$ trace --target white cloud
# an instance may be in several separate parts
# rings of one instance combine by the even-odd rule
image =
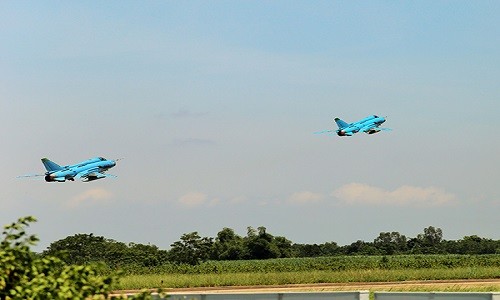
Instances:
[[[240,196],[236,197],[229,199],[229,204],[239,204],[247,202],[247,198],[243,196]]]
[[[221,204],[222,200],[221,202],[221,199],[217,198],[214,198],[212,199],[208,202],[209,207],[210,206],[216,206],[220,204]]]
[[[111,192],[106,190],[102,188],[94,188],[80,194],[72,198],[68,204],[68,206],[73,208],[79,206],[83,204],[88,204],[93,205],[98,204],[109,203],[113,195]]]
[[[335,190],[332,195],[340,200],[344,203],[349,204],[380,205],[418,206],[436,206],[452,204],[456,201],[456,196],[439,188],[433,187],[421,188],[423,187],[406,186],[402,186],[392,191],[385,190],[380,188],[358,183],[352,183],[343,186]]]
[[[190,192],[178,198],[177,202],[181,205],[188,208],[193,208],[205,206],[206,207],[213,207],[227,204],[236,205],[243,203],[247,200],[245,197],[238,197],[227,199],[216,197],[212,197],[206,194],[199,192]]]
[[[206,203],[207,199],[207,195],[199,192],[191,192],[189,193],[184,195],[178,199],[178,202],[182,205],[191,208],[198,207]]]
[[[297,192],[291,195],[288,199],[289,203],[300,204],[305,204],[316,203],[321,202],[324,198],[325,197],[321,194],[315,193],[308,191],[305,191],[301,192]]]

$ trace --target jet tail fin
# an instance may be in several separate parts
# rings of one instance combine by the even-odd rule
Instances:
[[[336,118],[334,119],[336,123],[340,130],[341,129],[342,129],[349,126],[349,124],[339,118]]]
[[[61,166],[53,162],[47,158],[42,158],[41,160],[45,167],[48,172],[57,171],[63,169]]]

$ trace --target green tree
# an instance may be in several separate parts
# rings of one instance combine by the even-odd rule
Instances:
[[[210,252],[212,248],[213,241],[212,238],[206,238],[208,237],[201,238],[197,232],[193,232],[191,233],[183,234],[181,237],[181,241],[174,242],[171,246],[169,253],[169,260],[179,263],[184,263],[194,265],[198,264],[202,261],[207,260],[210,256]]]
[[[419,235],[418,237],[423,240],[424,244],[430,246],[437,246],[442,240],[443,234],[441,229],[440,228],[436,228],[432,226],[427,227],[429,228],[424,228],[424,233],[423,235]]]
[[[315,244],[294,244],[292,245],[293,255],[295,257],[317,257],[322,256],[323,252],[322,253],[321,245]]]
[[[272,243],[276,245],[279,251],[279,258],[288,258],[292,257],[292,242],[284,237],[278,236],[273,238]]]
[[[358,241],[342,247],[343,252],[348,255],[380,255],[380,251],[372,244],[374,243],[367,242],[360,240],[358,240]]]
[[[322,256],[330,256],[339,255],[341,250],[341,249],[336,242],[327,242],[325,243],[320,245]]]
[[[115,277],[99,277],[90,266],[78,266],[68,265],[57,257],[49,256],[42,258],[30,250],[30,246],[35,245],[38,239],[35,235],[27,236],[24,228],[37,220],[32,217],[25,217],[10,225],[4,227],[3,239],[0,245],[0,264],[2,268],[0,275],[0,299],[106,299],[111,291],[111,285]]]
[[[56,256],[60,258],[69,264],[87,264],[91,262],[104,261],[106,251],[104,251],[110,243],[115,242],[111,240],[108,240],[101,236],[95,236],[92,234],[76,234],[57,241],[50,244],[48,248],[41,254],[45,256],[47,255]],[[125,247],[124,243],[120,253],[113,253],[122,256],[125,251],[126,245]]]
[[[327,242],[323,244],[292,244],[292,257],[310,257],[331,256],[338,255],[342,254],[342,248],[338,246],[337,242]]]
[[[407,249],[407,240],[406,236],[402,235],[398,232],[381,232],[378,237],[374,241],[374,246],[384,255],[388,255],[399,254],[404,253]]]
[[[267,232],[265,227],[262,226],[257,228],[258,232],[252,229],[254,228],[248,227],[248,234],[245,240],[246,247],[248,250],[248,259],[263,259],[278,258],[280,255],[280,251],[276,243],[273,243],[273,236]]]
[[[443,234],[441,228],[436,228],[432,226],[428,226],[430,227],[424,228],[424,233],[417,235],[416,239],[412,240],[409,244],[410,248],[411,248],[413,253],[434,254],[443,253],[444,251],[441,246]]]
[[[246,250],[243,243],[243,238],[235,234],[234,230],[229,228],[224,228],[218,233],[213,245],[212,252],[212,258],[216,260],[236,260],[243,259],[246,255]]]
[[[37,220],[33,217],[18,218],[18,221],[4,227],[2,234],[3,238],[0,244],[0,264],[2,268],[0,274],[0,300],[17,300],[30,299],[34,300],[57,299],[108,299],[114,282],[118,280],[117,275],[105,276],[99,276],[92,265],[69,265],[59,258],[50,255],[40,256],[30,250],[30,246],[34,246],[39,239],[34,235],[27,235],[25,229],[31,223]],[[147,300],[153,299],[150,292],[144,291],[134,296],[124,297],[128,299]]]
[[[111,269],[115,269],[126,266],[138,266],[151,267],[159,265],[167,260],[167,251],[158,249],[156,245],[146,245],[134,243],[127,244],[110,239],[107,239],[101,236],[95,236],[92,234],[78,234],[70,236],[52,243],[49,246],[42,254],[42,256],[57,256],[65,262],[69,264],[87,264],[97,262],[102,262]]]
[[[496,242],[490,239],[482,238],[476,235],[466,236],[462,239],[457,242],[458,254],[494,254],[496,251],[498,246]]]

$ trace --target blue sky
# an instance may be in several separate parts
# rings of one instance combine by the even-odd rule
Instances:
[[[151,243],[167,250],[182,234],[197,231],[203,236],[213,236],[224,227],[233,228],[239,235],[246,235],[246,226],[265,226],[269,232],[302,243],[373,241],[380,232],[397,231],[412,238],[429,226],[441,227],[447,240],[474,234],[499,240],[499,199],[500,140],[497,136],[500,87],[500,4],[495,1],[352,2],[348,1],[103,1],[4,1],[0,3],[0,131],[3,142],[3,168],[0,193],[0,221],[4,225],[24,215],[34,215],[40,220],[31,230],[42,238],[38,249],[44,249],[49,243],[76,233],[92,233],[125,242]],[[44,171],[40,158],[47,157],[61,164],[72,164],[96,156],[124,159],[110,172],[120,177],[87,183],[71,182],[60,184],[15,179],[16,175]],[[387,126],[395,130],[374,135],[359,134],[350,138],[313,135],[315,131],[334,128],[334,116],[351,122],[373,114],[388,116]]]

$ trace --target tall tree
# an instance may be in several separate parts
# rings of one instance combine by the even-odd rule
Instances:
[[[64,260],[67,264],[86,264],[92,262],[105,260],[105,251],[103,251],[108,243],[115,242],[112,240],[108,240],[101,236],[95,236],[91,233],[89,234],[76,234],[57,241],[50,244],[48,248],[41,254],[46,255],[57,256]]]
[[[259,227],[257,232],[250,227],[248,229],[248,234],[245,240],[245,243],[248,250],[248,259],[263,259],[278,258],[280,255],[280,251],[278,247],[273,241],[273,236],[266,232],[266,227]]]
[[[273,243],[277,246],[277,247],[279,251],[279,258],[287,258],[292,257],[292,242],[284,237],[279,236],[275,236],[272,242]]]
[[[432,226],[428,226],[430,227],[424,228],[424,234],[418,236],[424,241],[425,245],[432,246],[437,246],[442,240],[443,234],[441,229],[440,228],[436,228]]]
[[[402,235],[398,232],[381,232],[378,237],[374,241],[374,246],[384,255],[390,255],[404,253],[407,249],[407,240],[406,236]]]
[[[323,256],[330,256],[337,255],[339,254],[341,250],[337,243],[335,242],[327,242],[325,243],[320,245],[321,251]]]
[[[466,236],[462,239],[457,242],[458,250],[460,254],[493,254],[500,250],[500,242],[496,242],[490,239],[482,238],[476,235]]]
[[[343,247],[342,248],[344,253],[348,255],[379,255],[380,251],[372,244],[374,243],[367,242],[360,240]]]
[[[217,235],[213,244],[212,253],[211,258],[218,260],[234,260],[243,259],[246,255],[246,250],[243,243],[243,238],[235,234],[234,230],[227,228],[223,228]]]
[[[210,256],[210,251],[212,247],[213,242],[212,238],[206,238],[208,237],[201,238],[197,232],[191,232],[193,233],[188,233],[181,236],[181,240],[173,243],[169,252],[169,256],[170,260],[176,262],[181,263],[185,263],[193,265],[198,264],[202,261],[207,260]]]
[[[443,234],[441,229],[432,226],[428,226],[430,227],[424,228],[424,234],[418,234],[417,237],[408,241],[408,246],[412,253],[433,254],[444,253],[444,249],[441,246]]]

